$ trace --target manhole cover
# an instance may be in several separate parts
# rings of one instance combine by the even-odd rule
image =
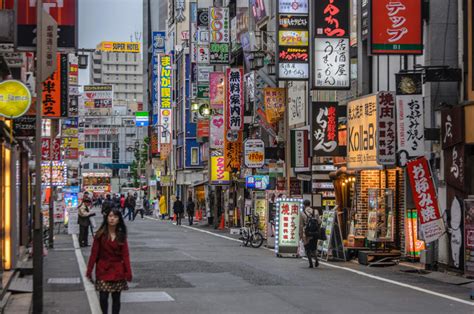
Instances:
[[[80,284],[81,282],[80,278],[78,277],[61,277],[57,278],[49,278],[47,282],[49,284]]]

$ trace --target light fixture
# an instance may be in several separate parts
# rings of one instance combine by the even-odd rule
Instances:
[[[199,106],[199,113],[202,117],[207,118],[209,117],[211,113],[211,108],[210,110],[209,104],[205,103]]]
[[[191,111],[196,112],[199,110],[200,106],[200,104],[196,102],[193,102],[191,105]]]

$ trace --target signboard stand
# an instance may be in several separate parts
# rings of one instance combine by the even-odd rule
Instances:
[[[318,245],[317,254],[318,258],[325,261],[329,261],[329,254],[335,259],[346,261],[345,249],[344,248],[342,235],[340,227],[337,221],[337,206],[330,210],[325,210],[323,213],[322,223],[321,227],[325,227],[326,233],[326,241],[318,240]]]
[[[299,235],[300,214],[303,209],[303,199],[287,198],[278,198],[277,200],[276,230],[276,234],[275,253],[277,257],[298,257]]]

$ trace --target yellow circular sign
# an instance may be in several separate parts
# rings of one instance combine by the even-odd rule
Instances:
[[[16,118],[20,117],[26,113],[29,109],[31,104],[31,94],[29,90],[22,82],[15,80],[8,80],[0,83],[0,115],[9,118]]]

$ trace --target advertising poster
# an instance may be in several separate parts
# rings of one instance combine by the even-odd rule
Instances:
[[[264,101],[265,111],[268,123],[276,123],[281,120],[284,114],[285,110],[286,96],[286,92],[285,88],[264,88]]]
[[[69,118],[65,119],[61,119],[61,135],[64,137],[76,137],[78,134],[78,118]]]
[[[65,186],[67,183],[67,167],[65,163],[57,161],[52,161],[52,186]],[[50,186],[51,170],[50,162],[42,162],[41,170],[42,178],[42,186]]]
[[[407,173],[409,177],[413,195],[413,198],[417,208],[417,213],[420,220],[420,229],[426,243],[430,243],[440,238],[445,232],[445,226],[439,210],[437,196],[430,168],[427,160],[424,156],[407,163]]]
[[[422,24],[422,0],[400,0],[396,1],[388,0],[378,0],[376,1],[371,1],[371,54],[407,54],[414,55],[423,53]]]
[[[309,167],[309,151],[308,130],[291,130],[291,168],[305,168]]]
[[[277,242],[275,246],[275,252],[277,255],[283,253],[297,253],[299,242],[299,225],[300,213],[303,209],[303,200],[300,199],[277,198],[277,219],[276,224]]]
[[[261,190],[265,190],[269,187],[270,179],[268,175],[251,175],[253,176],[248,176],[245,178],[246,188],[250,189]]]
[[[309,35],[308,31],[294,30],[280,30],[278,33],[278,42],[279,46],[295,46],[300,47],[298,46],[307,47],[309,44]]]
[[[216,156],[211,156],[211,167],[210,184],[215,185],[224,185],[229,184],[230,180],[230,176],[229,172],[225,170],[225,159],[223,155],[218,155]]]
[[[223,149],[224,147],[224,141],[225,125],[224,116],[220,114],[217,114],[212,116],[210,122],[210,148],[213,149]]]
[[[112,108],[114,95],[113,90],[113,85],[85,85],[84,88],[83,99],[85,108],[88,109]]]
[[[210,101],[210,105],[211,109],[221,110],[224,108],[225,98],[225,76],[223,72],[212,72],[209,74],[210,84],[209,95]]]
[[[306,95],[307,91],[306,82],[288,81],[288,93],[287,97],[288,109],[288,122],[289,126],[292,126],[300,124],[304,124],[306,120]]]
[[[265,163],[265,146],[263,140],[259,139],[247,139],[244,143],[244,162],[246,167],[251,168],[262,168]]]
[[[339,155],[338,146],[339,142],[338,133],[338,102],[313,102],[312,119],[312,136],[313,156],[335,156]]]
[[[395,106],[395,94],[392,92],[379,92],[377,96],[378,98],[377,102],[378,106],[377,113],[377,137],[378,149],[377,160],[378,164],[388,166],[395,165],[396,161],[396,142],[397,136]]]
[[[239,131],[243,129],[244,125],[244,104],[243,81],[243,68],[228,68],[226,73],[227,79],[227,107],[226,112],[227,128],[232,131]]]
[[[315,53],[314,57],[315,67],[315,87],[319,89],[349,89],[351,85],[350,76],[351,69],[350,71],[349,38],[315,38]]]
[[[373,95],[349,102],[347,108],[347,128],[348,132],[347,145],[347,165],[348,169],[376,169],[380,168],[377,162],[377,130],[377,95]]]

